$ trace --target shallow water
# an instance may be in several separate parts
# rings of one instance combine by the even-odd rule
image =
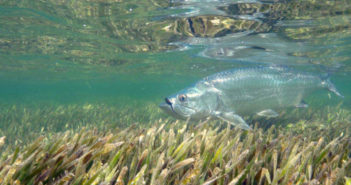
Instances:
[[[188,86],[205,76],[231,68],[265,65],[282,65],[304,71],[322,74],[330,73],[331,79],[338,89],[346,97],[342,99],[324,92],[319,92],[307,98],[311,110],[330,106],[339,109],[351,110],[351,1],[239,1],[213,0],[201,1],[133,0],[53,1],[4,0],[0,2],[0,95],[1,111],[0,134],[10,136],[20,132],[16,130],[22,126],[26,129],[33,129],[34,133],[43,128],[54,132],[63,131],[68,127],[51,125],[69,124],[81,118],[70,115],[68,105],[78,105],[77,109],[90,110],[89,105],[93,106],[92,110],[103,112],[117,106],[116,112],[122,112],[133,119],[118,120],[111,114],[99,117],[90,117],[79,126],[99,125],[102,121],[111,123],[115,127],[122,125],[121,121],[133,123],[135,117],[143,117],[151,112],[137,110],[149,106],[157,112],[153,119],[169,117],[158,110],[157,106],[164,97]],[[24,118],[25,109],[40,112],[48,107],[56,107],[37,119]],[[59,119],[50,114],[57,111],[61,105],[67,111]],[[8,130],[9,125],[16,123],[16,129]],[[144,122],[153,121],[147,115]],[[57,121],[42,121],[51,118]],[[101,109],[93,109],[103,104]],[[15,111],[12,106],[18,106]]]

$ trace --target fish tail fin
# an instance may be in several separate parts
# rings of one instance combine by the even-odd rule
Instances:
[[[328,74],[324,76],[321,76],[322,84],[322,86],[326,88],[331,92],[332,92],[338,96],[344,98],[344,96],[337,90],[335,86],[330,80],[330,75]]]

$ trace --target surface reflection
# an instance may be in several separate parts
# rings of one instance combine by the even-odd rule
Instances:
[[[343,66],[342,70],[350,71],[350,25],[350,1],[303,1],[299,0],[287,1],[250,1],[208,0],[204,1],[196,0],[149,0],[141,1],[133,0],[55,1],[38,1],[32,2],[27,0],[15,1],[8,0],[0,2],[0,54],[3,59],[0,63],[1,72],[41,69],[57,73],[74,70],[80,72],[98,68],[97,66],[109,67],[101,70],[121,73],[125,72],[164,73],[180,73],[194,66],[203,66],[207,68],[215,63],[219,65],[214,68],[221,69],[227,67],[225,62],[278,63],[294,65],[308,64],[325,65],[330,67]],[[187,62],[176,62],[173,57],[185,59]],[[169,70],[173,68],[179,71]],[[193,57],[195,52],[197,57]]]
[[[189,9],[186,15],[183,13],[172,15],[186,21],[188,26],[182,26],[183,32],[187,34],[188,38],[182,41],[171,43],[181,48],[180,50],[196,48],[204,48],[197,56],[219,60],[232,62],[245,61],[252,63],[268,63],[292,65],[323,65],[332,68],[339,68],[343,66],[343,70],[349,70],[349,64],[350,56],[347,51],[351,49],[349,44],[350,36],[350,4],[346,1],[279,1],[197,1],[174,1],[174,7],[181,9]]]

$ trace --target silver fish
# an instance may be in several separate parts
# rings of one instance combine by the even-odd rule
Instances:
[[[343,98],[329,79],[324,79],[317,75],[295,71],[284,67],[271,66],[269,67],[241,68],[222,72],[206,77],[194,84],[194,85],[166,98],[164,103],[160,103],[160,108],[171,115],[179,119],[202,120],[209,117],[221,119],[241,128],[249,130],[250,128],[242,116],[256,114],[260,116],[271,117],[275,117],[279,115],[275,110],[279,110],[283,108],[295,106],[296,107],[307,107],[303,100],[304,97],[319,89],[326,89]]]

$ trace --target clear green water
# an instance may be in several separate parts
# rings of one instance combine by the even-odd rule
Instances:
[[[339,109],[351,110],[351,1],[268,1],[214,1],[124,0],[94,0],[56,1],[2,0],[0,4],[0,129],[0,133],[14,140],[21,135],[32,131],[34,136],[41,130],[63,131],[73,125],[72,128],[107,123],[115,127],[136,122],[152,122],[152,119],[167,118],[157,107],[164,97],[190,85],[205,76],[224,70],[239,67],[273,64],[280,64],[303,70],[324,74],[329,72],[333,82],[345,98],[341,99],[324,92],[317,93],[308,98],[312,111],[329,106]],[[123,120],[117,118],[124,114]]]

